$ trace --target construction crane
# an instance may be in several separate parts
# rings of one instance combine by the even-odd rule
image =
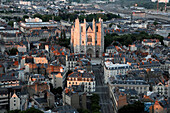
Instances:
[[[158,14],[159,6],[159,0],[157,0],[157,12]]]
[[[165,13],[167,10],[167,0],[165,0]]]

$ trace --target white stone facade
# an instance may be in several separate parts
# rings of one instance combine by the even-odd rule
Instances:
[[[129,64],[114,64],[110,61],[106,61],[104,64],[104,79],[105,83],[108,83],[109,82],[109,78],[114,76],[117,75],[125,75],[130,68]]]

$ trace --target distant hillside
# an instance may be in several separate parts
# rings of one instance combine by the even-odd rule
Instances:
[[[89,1],[90,0],[68,0],[66,1],[72,2],[85,3]]]
[[[117,4],[121,4],[123,6],[134,6],[136,4],[140,7],[145,7],[147,9],[157,9],[157,3],[152,2],[149,0],[120,0],[116,1]],[[166,3],[159,3],[159,8],[161,8],[159,9],[164,8],[165,4]],[[170,3],[168,3],[167,6],[170,6]]]

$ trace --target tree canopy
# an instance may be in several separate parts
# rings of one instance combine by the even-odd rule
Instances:
[[[91,109],[92,113],[100,113],[101,106],[100,108],[99,104],[100,99],[99,95],[95,94],[94,93],[91,97]]]
[[[136,102],[133,104],[129,104],[124,106],[118,110],[118,113],[144,113],[144,104],[140,102]]]
[[[26,111],[14,110],[8,111],[8,113],[43,113],[43,112],[39,110],[32,107],[32,108],[27,109]]]
[[[119,35],[115,33],[110,34],[106,34],[105,39],[105,43],[104,41],[105,45],[105,49],[114,41],[118,41],[120,44],[128,46],[128,45],[133,43],[133,42],[137,40],[142,41],[144,39],[160,39],[158,40],[162,43],[160,44],[163,44],[163,39],[165,39],[161,36],[156,34],[149,35],[149,34],[145,32],[141,32],[139,33],[131,34]]]
[[[83,13],[85,12],[76,12],[72,13],[60,12],[58,16],[50,15],[46,15],[36,14],[33,16],[34,18],[37,17],[41,19],[46,22],[47,21],[52,20],[53,16],[54,18],[54,20],[57,21],[63,20],[70,21],[68,20],[73,21],[77,18],[79,18],[80,21],[84,21],[82,20],[86,19],[86,21],[92,21],[94,17],[95,20],[97,20],[101,17],[104,21],[109,20],[111,20],[113,18],[120,18],[120,15],[112,14],[111,13],[107,14],[97,14],[81,15],[78,14]]]
[[[9,25],[12,27],[14,26],[14,21],[9,21],[8,24]]]
[[[9,54],[12,55],[16,55],[18,51],[18,49],[17,48],[13,48],[9,50]]]

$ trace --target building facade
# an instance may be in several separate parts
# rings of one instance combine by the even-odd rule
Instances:
[[[117,87],[123,87],[125,89],[135,89],[136,90],[138,94],[143,93],[147,91],[149,91],[149,89],[150,85],[145,81],[141,80],[122,80],[124,81],[120,80],[113,80],[109,85],[111,86],[108,86],[112,89],[115,89]]]
[[[64,90],[62,95],[63,97],[63,105],[69,105],[77,109],[82,108],[87,109],[86,106],[86,101],[87,101],[86,97],[86,93],[71,91],[71,90],[67,88],[66,90],[65,88],[65,92]]]
[[[106,61],[108,62],[105,62],[104,67],[104,79],[105,83],[108,83],[109,82],[109,78],[112,77],[116,75],[123,75],[127,74],[127,73],[130,69],[130,68],[129,64],[114,64],[110,61]]]
[[[85,72],[85,70],[80,70],[76,71],[68,75],[67,82],[67,88],[71,87],[75,85],[75,86],[82,85],[84,86],[84,92],[89,92],[87,93],[94,92],[95,92],[95,84],[96,86],[95,81],[95,77],[93,73]]]
[[[20,98],[14,93],[10,99],[10,110],[18,110],[16,109],[20,110]]]
[[[71,33],[71,51],[75,53],[81,53],[86,54],[91,57],[101,57],[103,52],[104,52],[104,34],[103,25],[103,21],[100,17],[99,20],[99,22],[95,22],[95,20],[93,20],[93,22],[88,23],[84,18],[84,23],[80,23],[79,19],[76,19],[75,22],[74,26],[72,26]]]

